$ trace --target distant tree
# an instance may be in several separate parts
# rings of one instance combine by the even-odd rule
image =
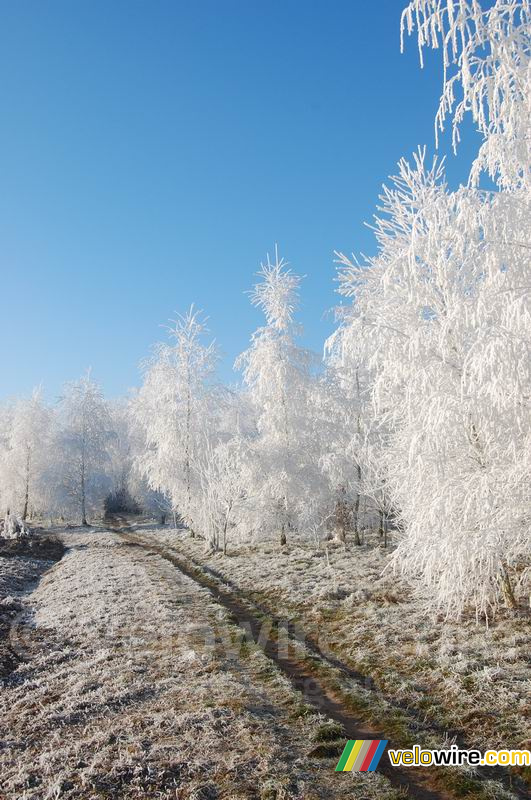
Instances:
[[[255,411],[257,435],[251,446],[257,455],[256,462],[255,489],[260,484],[260,492],[254,491],[260,501],[256,508],[258,525],[280,529],[280,545],[286,544],[288,529],[296,525],[298,510],[304,501],[305,492],[311,490],[311,465],[317,463],[310,455],[313,446],[310,407],[312,399],[312,366],[316,359],[311,352],[297,345],[296,338],[301,330],[294,320],[294,313],[298,304],[299,277],[292,273],[275,248],[275,258],[272,262],[268,255],[258,274],[260,279],[251,293],[251,302],[265,313],[266,324],[252,335],[250,347],[236,360],[236,368],[241,369],[249,399]]]
[[[87,515],[89,508],[92,512],[99,505],[103,506],[103,500],[110,486],[108,471],[110,462],[109,447],[112,436],[112,425],[108,407],[98,386],[87,373],[85,377],[65,385],[63,394],[59,404],[59,423],[58,444],[55,479],[57,483],[58,503],[69,511],[77,508],[82,526],[87,524]]]
[[[143,384],[132,404],[132,413],[144,436],[145,448],[137,457],[137,467],[145,476],[151,489],[161,492],[171,498],[173,509],[178,512],[195,536],[194,511],[199,490],[196,467],[200,449],[209,430],[214,424],[214,407],[209,380],[213,373],[217,358],[214,342],[206,345],[201,342],[207,329],[200,313],[192,307],[186,315],[178,317],[170,329],[170,344],[159,344],[152,359],[146,365]]]
[[[376,372],[369,364],[374,364],[374,339],[370,329],[364,329],[362,316],[341,305],[337,311],[339,326],[325,344],[325,394],[329,422],[326,428],[327,449],[323,447],[321,466],[343,520],[351,522],[355,544],[361,544],[361,526],[374,527],[377,515],[382,539],[386,544],[388,524],[392,511],[392,503],[388,488],[386,456],[389,442],[388,408],[375,405],[373,391]],[[356,278],[349,272],[349,277],[357,288]],[[347,283],[341,289],[347,294]]]
[[[201,490],[201,517],[203,533],[211,549],[216,550],[222,549],[224,556],[227,552],[227,544],[231,533],[238,524],[243,507],[249,500],[248,492],[250,484],[245,444],[239,436],[227,442],[220,441],[215,445],[205,441],[205,446],[198,464],[198,471]]]
[[[341,348],[342,341],[340,328],[338,334],[330,338],[325,345],[325,356],[326,368],[319,392],[322,441],[320,463],[323,480],[327,483],[330,501],[334,510],[330,521],[334,529],[334,536],[344,543],[348,531],[353,531],[355,545],[361,545],[361,524],[365,501],[363,490],[365,484],[364,445],[370,409],[370,391],[365,366],[355,357],[348,360]]]
[[[16,400],[5,413],[2,440],[0,447],[0,487],[3,505],[25,521],[33,509],[43,510],[45,487],[45,473],[52,433],[53,421],[52,413],[43,403],[40,390],[35,390],[30,397]]]

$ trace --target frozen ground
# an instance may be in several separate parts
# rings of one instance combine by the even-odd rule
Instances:
[[[42,573],[61,557],[63,550],[60,542],[44,538],[14,540],[0,538],[0,682],[7,677],[16,666],[19,660],[16,651],[12,646],[10,631],[16,625],[22,609],[22,599],[28,588],[36,582]]]
[[[301,698],[258,648],[239,644],[238,629],[208,593],[159,556],[126,543],[118,534],[99,529],[58,532],[68,551],[20,601],[25,611],[14,620],[9,641],[21,661],[5,680],[0,696],[0,796],[9,800],[60,798],[167,798],[205,800],[220,798],[290,799],[339,798],[391,800],[400,796],[381,775],[334,774],[337,757],[319,758],[324,718],[316,714],[300,714]],[[38,575],[30,561],[16,566],[20,589]],[[9,593],[13,585],[5,578],[14,565],[2,558],[0,576],[2,591]]]
[[[488,628],[474,619],[467,619],[458,624],[425,614],[421,602],[413,597],[407,586],[396,575],[382,574],[386,561],[386,553],[376,546],[330,546],[328,552],[298,543],[289,545],[281,551],[274,543],[257,546],[231,546],[227,557],[205,554],[203,541],[191,538],[185,532],[141,526],[146,534],[171,545],[222,576],[249,596],[281,617],[295,619],[324,649],[328,648],[347,665],[370,678],[385,697],[448,734],[448,740],[457,735],[470,745],[480,748],[531,748],[530,708],[531,680],[530,668],[531,646],[529,615],[501,611]]]

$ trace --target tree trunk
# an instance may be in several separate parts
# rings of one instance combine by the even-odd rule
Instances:
[[[514,594],[514,592],[510,578],[505,565],[503,565],[502,568],[501,582],[502,590],[505,602],[507,607],[513,610],[517,608],[518,604]]]
[[[359,530],[359,520],[360,498],[360,494],[361,493],[357,492],[353,515],[353,524],[354,530],[355,544],[359,546],[362,542],[361,541]],[[361,477],[361,468],[358,464],[358,479],[362,478]]]
[[[388,531],[387,514],[383,509],[379,509],[379,538],[381,543],[383,539],[383,544],[384,548],[387,548],[388,541],[388,537],[387,535]]]
[[[190,521],[189,528],[192,538],[195,538],[195,532],[193,528],[193,522],[190,517],[191,503],[191,466],[190,464],[191,456],[191,394],[190,387],[191,383],[190,366],[189,361],[187,364],[187,386],[186,430],[185,453],[185,467],[186,481],[187,503],[187,513]]]
[[[358,482],[355,506],[353,520],[354,524],[355,544],[359,546],[361,542],[359,531],[359,520],[360,498],[361,475],[362,476],[361,464],[358,462],[356,466],[357,470],[357,478]],[[359,370],[356,368],[356,382],[358,403],[360,399],[360,393]],[[361,434],[361,416],[358,412],[357,419],[358,447]]]
[[[82,516],[81,525],[86,526],[88,525],[86,517],[86,510],[85,475],[85,468],[84,457],[82,458],[81,477],[81,518]]]
[[[28,512],[29,500],[29,489],[30,467],[30,452],[28,448],[27,453],[26,463],[25,478],[25,492],[24,505],[22,515],[22,519],[25,523],[27,516]]]
[[[289,529],[289,522],[288,505],[287,496],[285,495],[282,500],[283,510],[283,515],[284,521],[282,524],[280,538],[280,546],[282,547],[286,545],[287,541],[287,537],[286,530]]]

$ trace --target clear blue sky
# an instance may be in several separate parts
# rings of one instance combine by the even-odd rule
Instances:
[[[1,396],[27,392],[41,381],[50,399],[58,395],[62,381],[78,377],[89,365],[109,396],[117,396],[139,381],[138,363],[164,333],[159,325],[194,302],[208,312],[210,329],[224,351],[220,375],[232,381],[231,364],[261,320],[245,294],[262,257],[277,242],[295,271],[305,275],[301,316],[307,345],[319,350],[332,325],[322,315],[335,304],[333,250],[373,252],[372,234],[362,225],[373,215],[380,187],[400,157],[424,143],[434,150],[433,121],[441,84],[440,53],[431,53],[424,71],[420,71],[415,39],[408,40],[405,55],[399,53],[400,0],[371,2],[306,0],[111,0],[11,1],[1,3],[0,46],[0,173],[0,266],[2,274]],[[457,159],[449,155],[448,172],[451,185],[465,180],[474,137],[470,131]]]

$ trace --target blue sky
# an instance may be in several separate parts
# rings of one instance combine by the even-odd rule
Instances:
[[[333,250],[374,252],[372,236],[363,223],[371,219],[382,183],[400,158],[424,143],[434,150],[433,120],[441,87],[440,53],[431,53],[424,70],[420,71],[415,39],[409,39],[403,56],[398,49],[401,0],[371,2],[304,0],[171,0],[90,0],[1,2],[0,49],[0,178],[0,268],[2,272],[3,333],[0,340],[1,396],[27,392],[41,382],[49,398],[58,396],[62,382],[79,376],[89,366],[109,397],[121,394],[139,381],[138,363],[164,334],[162,323],[194,302],[208,313],[210,330],[222,348],[221,377],[234,382],[231,365],[261,320],[245,294],[262,257],[277,243],[295,271],[305,275],[300,319],[305,328],[304,344],[319,350],[333,325],[324,313],[335,304]],[[473,147],[474,133],[467,131],[458,157],[447,156],[450,185],[465,181]]]

